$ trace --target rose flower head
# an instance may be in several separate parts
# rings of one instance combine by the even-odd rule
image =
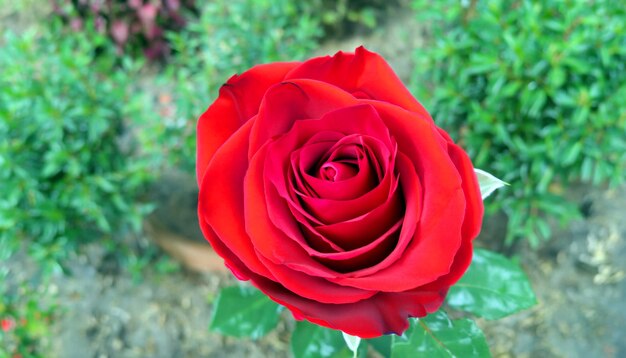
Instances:
[[[392,333],[400,334],[408,328],[408,317],[421,317],[438,310],[448,290],[468,268],[472,255],[472,241],[479,233],[483,215],[483,204],[473,166],[465,151],[455,144],[445,131],[437,127],[424,107],[413,97],[381,56],[360,47],[355,52],[315,58],[302,62],[274,63],[255,66],[240,75],[233,76],[221,87],[218,98],[199,119],[197,130],[197,176],[200,188],[198,213],[203,234],[236,277],[249,281],[273,300],[287,307],[295,317],[364,338],[370,338]]]

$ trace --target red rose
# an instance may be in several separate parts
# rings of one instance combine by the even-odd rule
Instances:
[[[220,90],[219,97],[199,119],[197,138],[197,173],[200,189],[198,212],[204,235],[236,276],[247,280],[277,302],[289,308],[297,319],[304,319],[363,338],[369,338],[391,333],[401,334],[408,326],[407,317],[421,317],[438,309],[451,285],[461,277],[471,261],[473,240],[480,231],[483,209],[478,183],[468,156],[446,133],[435,125],[427,112],[410,94],[382,57],[361,47],[354,52],[316,58],[300,63],[275,63],[256,66],[229,79]]]

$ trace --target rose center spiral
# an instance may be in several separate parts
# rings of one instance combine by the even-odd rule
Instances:
[[[340,161],[327,162],[322,165],[319,170],[319,177],[325,180],[334,182],[348,179],[355,176],[358,172],[358,163],[356,163],[356,160],[347,159]]]

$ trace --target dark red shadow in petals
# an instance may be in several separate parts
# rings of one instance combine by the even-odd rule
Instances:
[[[315,194],[310,196],[333,200],[348,200],[355,199],[374,188],[382,178],[381,174],[390,166],[389,162],[392,158],[390,150],[375,138],[358,135],[351,135],[343,138],[321,155],[319,151],[312,152],[312,145],[305,144],[298,152],[300,161],[295,179],[297,183],[301,182],[311,189]],[[337,157],[342,154],[347,158],[352,155],[356,173],[353,177],[334,181],[312,175],[320,171],[320,166],[328,162],[347,160]],[[375,146],[378,150],[374,156],[371,146]]]
[[[237,257],[246,264],[249,269],[260,275],[273,279],[273,276],[264,264],[260,262],[245,230],[244,224],[241,219],[244,215],[244,198],[242,189],[247,166],[247,140],[253,122],[248,121],[218,149],[206,172],[203,181],[200,186],[199,201],[199,212],[200,222],[208,224],[215,235],[208,235],[207,239],[212,239],[211,244],[215,245],[218,241],[223,244]],[[227,261],[232,261],[232,257],[224,257]],[[211,233],[207,229],[204,233]]]
[[[351,93],[357,98],[369,98],[394,104],[424,116],[430,117],[422,105],[414,98],[384,59],[380,55],[371,52],[361,46],[353,53],[346,53],[341,51],[331,57],[327,56],[310,59],[287,74],[286,80],[302,78],[310,78],[335,85]]]
[[[311,254],[316,253],[329,253],[344,252],[345,250],[330,240],[319,233],[306,219],[298,218],[298,223],[300,224],[300,228],[302,235],[306,241],[311,250],[306,250]]]
[[[332,242],[346,250],[353,250],[367,245],[379,237],[398,221],[404,214],[404,202],[401,196],[401,190],[395,190],[385,203],[363,215],[350,220],[328,225],[323,225],[315,227],[315,231]]]
[[[331,200],[320,198],[315,198],[304,196],[300,196],[300,200],[303,208],[322,223],[328,225],[353,219],[366,214],[379,206],[386,201],[397,186],[397,182],[393,173],[388,173],[377,187],[355,199],[349,200]]]
[[[297,79],[275,85],[268,90],[261,104],[258,117],[252,130],[250,138],[249,159],[264,144],[276,136],[286,133],[290,130],[294,123],[304,119],[319,118],[331,111],[357,105],[358,101],[348,93],[339,88],[329,84],[313,80],[303,79]],[[332,129],[331,126],[324,129]]]
[[[197,141],[198,145],[196,167],[198,184],[200,183],[210,161],[218,148],[240,127],[253,116],[257,114],[262,98],[269,87],[282,81],[287,72],[300,64],[292,61],[291,63],[274,63],[255,66],[240,75],[232,76],[220,89],[218,98],[199,119],[197,126]]]
[[[345,251],[341,246],[321,235],[315,230],[310,217],[304,215],[301,211],[295,210],[280,196],[275,187],[266,181],[266,201],[268,209],[269,217],[273,224],[298,243],[310,254],[317,252],[341,252]]]
[[[337,253],[320,253],[312,255],[317,258],[317,260],[335,271],[345,273],[373,266],[382,261],[395,247],[397,243],[400,229],[403,220],[401,219],[391,226],[374,240],[368,239],[368,243],[353,250]],[[348,234],[354,235],[352,232]]]
[[[402,153],[398,153],[396,166],[399,172],[400,190],[398,194],[403,197],[405,204],[404,203],[403,221],[399,236],[398,242],[392,251],[381,261],[370,267],[347,273],[332,281],[341,283],[347,280],[352,283],[357,282],[360,277],[368,277],[386,269],[402,257],[408,245],[412,243],[416,234],[416,229],[420,219],[422,200],[422,188],[420,180],[411,164],[410,160]],[[371,283],[366,284],[371,285]]]
[[[332,131],[323,131],[315,134],[310,138],[299,148],[291,152],[290,157],[290,166],[287,179],[284,183],[290,183],[294,186],[294,190],[302,195],[306,195],[315,197],[319,196],[307,181],[303,180],[303,173],[314,168],[315,164],[335,145],[335,143],[345,136],[343,133]]]

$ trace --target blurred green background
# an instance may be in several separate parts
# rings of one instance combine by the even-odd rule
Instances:
[[[468,151],[476,166],[512,184],[487,202],[488,216],[505,219],[503,230],[484,244],[510,253],[546,247],[555,230],[590,215],[590,202],[568,194],[571,187],[619,187],[626,177],[626,6],[620,1],[529,1],[239,0],[192,1],[178,0],[0,1],[0,319],[10,322],[0,333],[0,357],[40,357],[60,355],[55,338],[66,311],[67,292],[57,286],[78,274],[71,268],[96,245],[100,263],[111,261],[138,286],[147,280],[156,285],[168,275],[189,275],[146,238],[145,219],[162,209],[168,199],[154,193],[168,173],[174,173],[193,186],[195,151],[195,126],[197,118],[215,98],[220,85],[232,75],[261,62],[302,60],[339,49],[350,51],[362,43],[386,56],[405,82],[443,128]],[[187,199],[195,208],[192,188]]]

